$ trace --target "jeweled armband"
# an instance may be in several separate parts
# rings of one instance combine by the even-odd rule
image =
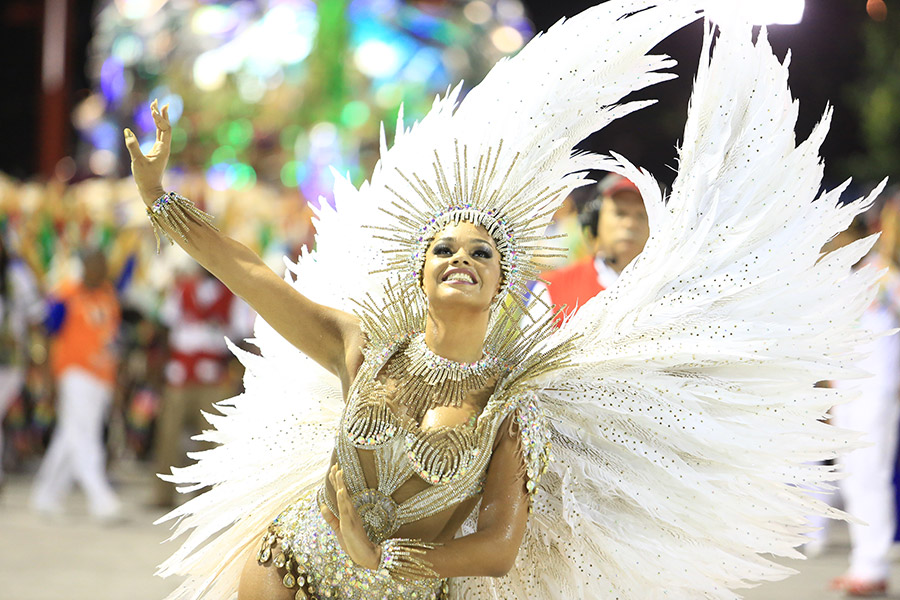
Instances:
[[[157,253],[160,253],[161,233],[166,234],[162,226],[164,224],[174,231],[186,242],[188,241],[186,235],[189,230],[188,220],[193,220],[207,225],[218,231],[212,222],[213,217],[195,206],[190,200],[174,192],[167,192],[155,200],[153,204],[146,209],[152,225],[157,244]],[[171,234],[167,234],[170,238],[170,244],[172,244]]]
[[[423,558],[426,550],[434,549],[437,544],[423,542],[418,540],[402,538],[392,538],[384,541],[381,545],[382,552],[379,569],[388,571],[393,578],[408,579],[422,579],[439,578],[438,574],[432,569],[432,564]]]

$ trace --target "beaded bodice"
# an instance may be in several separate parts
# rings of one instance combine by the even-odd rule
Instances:
[[[351,386],[338,434],[337,451],[344,478],[370,537],[376,543],[391,536],[401,526],[432,516],[480,493],[497,430],[516,403],[493,391],[491,384],[502,379],[505,369],[489,357],[471,365],[461,365],[466,377],[461,385],[442,385],[441,381],[423,382],[433,372],[424,369],[413,359],[415,345],[424,343],[420,334],[395,345],[392,352],[371,352]],[[429,409],[442,406],[460,406],[467,393],[476,393],[486,387],[484,394],[489,396],[482,410],[464,422],[450,426],[427,427],[421,424]],[[391,496],[408,480],[415,477],[422,479],[429,486],[398,503]],[[377,481],[366,481],[360,455],[363,451],[373,453]]]

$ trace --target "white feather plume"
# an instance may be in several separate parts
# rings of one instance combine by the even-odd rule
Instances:
[[[759,554],[798,557],[807,516],[816,513],[837,514],[806,494],[833,476],[827,468],[810,464],[851,448],[856,437],[819,421],[831,406],[844,399],[842,391],[814,387],[817,381],[859,376],[851,367],[868,336],[856,323],[874,296],[878,272],[850,269],[874,244],[873,237],[822,256],[823,245],[852,221],[884,187],[879,185],[869,197],[844,205],[838,199],[848,184],[819,195],[823,167],[818,152],[829,126],[831,109],[803,144],[794,144],[797,108],[788,91],[788,68],[774,57],[763,30],[754,46],[749,27],[727,28],[716,40],[708,33],[690,107],[677,179],[667,202],[653,178],[616,155],[602,166],[627,176],[640,187],[649,214],[651,236],[642,254],[625,270],[615,286],[589,301],[559,330],[556,343],[580,335],[570,366],[519,383],[538,392],[552,424],[555,459],[540,491],[516,568],[508,577],[495,580],[459,579],[454,588],[460,598],[738,599],[735,590],[791,573]]]

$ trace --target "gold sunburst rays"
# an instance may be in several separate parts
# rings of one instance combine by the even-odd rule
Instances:
[[[541,272],[549,267],[546,261],[564,257],[565,249],[545,244],[548,240],[560,236],[545,236],[544,231],[557,208],[551,201],[566,190],[566,185],[543,185],[538,189],[540,177],[536,173],[523,182],[513,182],[515,169],[521,155],[517,152],[501,172],[502,141],[472,157],[468,146],[454,139],[451,163],[446,165],[439,152],[435,149],[429,177],[396,168],[396,172],[411,192],[404,193],[389,184],[384,187],[396,198],[387,206],[378,209],[391,218],[391,225],[371,225],[367,227],[381,232],[373,236],[393,246],[383,250],[387,258],[383,271],[397,271],[412,284],[417,284],[424,264],[427,249],[436,234],[447,225],[466,221],[484,227],[496,244],[500,257],[503,283],[497,304],[501,305],[507,296],[513,298],[517,308],[523,309],[528,295],[527,283],[538,278]]]

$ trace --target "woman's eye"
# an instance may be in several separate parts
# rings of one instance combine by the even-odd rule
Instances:
[[[493,255],[491,250],[487,249],[478,249],[473,252],[473,256],[479,258],[490,259]]]
[[[434,247],[433,254],[438,255],[448,255],[452,253],[449,247],[445,245],[439,245]]]

